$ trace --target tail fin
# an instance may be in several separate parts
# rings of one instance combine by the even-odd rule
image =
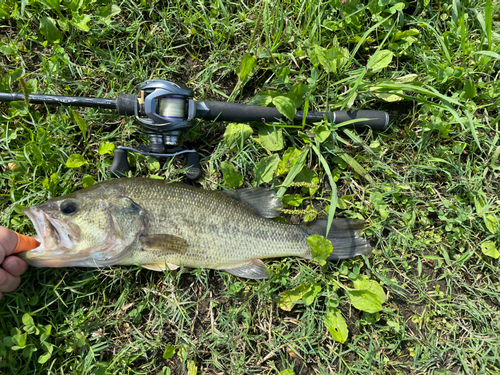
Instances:
[[[359,232],[361,232],[365,224],[363,220],[353,219],[334,219],[331,226],[327,239],[331,241],[333,246],[332,254],[328,258],[329,261],[335,260],[352,258],[356,256],[366,254],[370,252],[372,248],[368,241],[364,238],[359,236]],[[318,234],[324,236],[326,235],[327,224],[327,220],[316,220],[305,227],[311,235]]]

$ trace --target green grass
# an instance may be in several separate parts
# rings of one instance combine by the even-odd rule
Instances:
[[[186,135],[183,146],[200,150],[204,175],[195,183],[184,180],[182,157],[167,161],[135,156],[132,161],[134,175],[180,180],[211,190],[261,184],[283,194],[299,194],[303,202],[283,217],[294,223],[328,215],[332,192],[337,190],[336,216],[367,219],[367,235],[375,249],[369,256],[324,266],[298,259],[278,259],[266,262],[273,273],[271,280],[256,282],[209,270],[186,270],[162,274],[135,267],[104,269],[29,269],[19,289],[0,300],[0,374],[222,374],[313,374],[500,374],[500,269],[497,257],[500,246],[500,110],[500,5],[493,1],[371,1],[367,3],[312,0],[170,2],[125,0],[107,8],[107,1],[26,1],[0,0],[0,90],[115,98],[120,93],[133,93],[144,80],[154,78],[184,83],[196,91],[196,100],[260,101],[277,94],[286,95],[302,84],[299,107],[319,111],[359,108],[389,111],[392,125],[385,133],[347,131],[325,123],[296,128],[282,122],[266,132],[252,124],[253,134],[225,133],[229,123],[200,122]],[[0,104],[0,224],[31,235],[34,229],[20,209],[104,179],[113,157],[102,145],[112,144],[134,146],[143,141],[137,123],[106,110],[29,106],[20,103]],[[362,274],[381,284],[388,298],[378,313],[361,312],[350,300],[346,290]],[[290,312],[279,308],[279,294],[314,282],[322,289],[309,305],[301,299]],[[323,318],[336,307],[346,320],[349,333],[345,344],[333,340]],[[264,174],[261,167],[285,158],[292,146],[297,155],[308,152],[296,169],[279,163]],[[239,65],[252,56],[256,64],[245,79]],[[70,168],[66,163],[72,154],[82,156],[81,166]]]

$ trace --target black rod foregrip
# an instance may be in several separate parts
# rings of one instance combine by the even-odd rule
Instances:
[[[389,123],[389,114],[383,111],[371,110],[354,110],[352,111],[336,111],[327,113],[319,112],[308,112],[306,118],[306,122],[318,122],[324,119],[324,115],[330,121],[334,122],[336,124],[340,124],[351,120],[364,119],[354,123],[349,127],[353,127],[356,129],[361,129],[365,127],[369,127],[373,130],[385,130]],[[296,122],[298,118],[301,120],[303,115],[302,111],[298,111],[294,119]]]
[[[273,122],[280,119],[285,119],[286,117],[279,112],[275,107],[266,107],[218,101],[204,101],[203,103],[207,110],[205,113],[196,116],[208,120],[228,121],[237,122]]]
[[[29,94],[27,98],[29,103],[37,104],[60,105],[101,108],[116,109],[116,99],[110,99],[82,97],[51,95]],[[20,93],[0,93],[0,102],[22,101],[26,100],[24,94]]]
[[[199,111],[198,117],[208,120],[212,120],[238,122],[273,122],[281,119],[286,120],[286,116],[280,113],[276,107],[266,107],[215,101],[205,101],[200,103],[205,107],[205,111]],[[306,122],[310,123],[322,121],[325,116],[328,120],[338,124],[348,121],[359,119],[369,119],[367,120],[362,120],[349,126],[360,129],[368,126],[374,130],[383,130],[388,126],[389,120],[389,116],[386,112],[369,110],[355,110],[353,111],[317,112],[308,112],[306,116]],[[302,123],[303,119],[303,112],[298,110],[294,118],[294,123]]]

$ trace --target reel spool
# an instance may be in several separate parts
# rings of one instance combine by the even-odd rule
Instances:
[[[120,96],[117,101],[117,108],[119,113],[129,113],[130,103],[134,104],[134,113],[144,133],[148,135],[150,141],[148,146],[141,145],[139,150],[128,147],[120,147],[115,150],[115,157],[110,170],[115,176],[122,176],[128,174],[127,150],[148,156],[161,157],[169,157],[181,154],[186,154],[186,164],[189,168],[186,174],[189,179],[198,179],[201,175],[201,168],[199,164],[199,156],[195,150],[183,150],[178,146],[179,138],[183,129],[192,127],[192,121],[196,114],[196,106],[193,98],[194,92],[186,87],[172,82],[160,80],[150,80],[143,83],[135,96],[128,95],[122,99],[123,105],[120,105]]]

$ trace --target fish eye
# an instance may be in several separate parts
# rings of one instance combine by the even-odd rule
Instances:
[[[72,215],[76,213],[78,209],[77,203],[74,201],[73,201],[69,200],[71,201],[66,201],[61,204],[60,206],[60,210],[64,215],[68,215],[68,216]]]

